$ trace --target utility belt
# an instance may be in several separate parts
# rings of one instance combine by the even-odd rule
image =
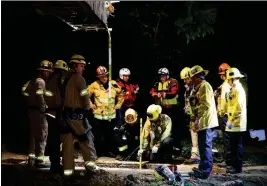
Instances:
[[[74,108],[65,107],[63,113],[63,115],[67,117],[72,120],[85,120],[83,119],[87,118],[88,114],[88,110],[82,109],[83,108],[78,108],[74,109]]]

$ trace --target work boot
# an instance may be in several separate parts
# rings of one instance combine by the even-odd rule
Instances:
[[[210,176],[207,175],[202,171],[196,168],[191,169],[193,170],[193,172],[189,172],[189,176],[194,178],[205,179],[206,179]]]
[[[34,167],[35,163],[35,156],[29,156],[27,162],[28,160],[28,166],[30,167]]]
[[[191,157],[183,162],[185,163],[183,164],[198,164],[200,162],[200,158],[196,153],[192,153]]]
[[[235,170],[231,167],[228,167],[227,165],[226,172],[226,173],[231,174],[237,174],[242,173],[242,169],[241,171],[237,171]]]

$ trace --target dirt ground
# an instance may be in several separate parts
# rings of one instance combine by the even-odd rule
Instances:
[[[127,163],[132,165],[128,166],[128,168],[122,167],[122,163],[118,161],[109,159],[99,159],[99,165],[105,169],[99,171],[93,175],[86,174],[79,164],[82,163],[81,159],[76,159],[76,163],[78,166],[76,171],[74,177],[67,179],[61,177],[61,176],[53,174],[46,170],[39,170],[27,168],[25,165],[26,156],[7,152],[2,152],[2,186],[25,186],[23,185],[31,186],[61,186],[65,185],[76,186],[148,186],[164,186],[169,184],[165,181],[159,181],[154,174],[153,165],[150,165],[140,171],[138,168],[138,163]],[[178,169],[192,184],[190,185],[209,186],[217,186],[221,185],[227,181],[231,181],[239,179],[243,181],[244,185],[255,186],[267,185],[267,148],[263,145],[253,145],[245,148],[244,167],[243,173],[238,175],[227,175],[224,168],[220,168],[214,163],[212,174],[207,180],[193,180],[186,176],[187,172],[192,169],[192,166],[184,165],[178,165]]]

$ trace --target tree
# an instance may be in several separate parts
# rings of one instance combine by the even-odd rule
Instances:
[[[165,34],[162,28],[164,25],[165,30],[174,26],[178,35],[182,35],[185,37],[187,44],[191,41],[201,37],[205,38],[204,37],[209,34],[213,34],[214,32],[213,26],[216,19],[217,11],[213,4],[209,4],[201,2],[194,2],[191,1],[187,2],[168,2],[170,3],[160,2],[147,3],[143,6],[136,7],[130,12],[130,16],[137,22],[144,35],[151,39],[154,43],[155,46],[157,46],[164,35]],[[163,22],[168,22],[167,24]]]

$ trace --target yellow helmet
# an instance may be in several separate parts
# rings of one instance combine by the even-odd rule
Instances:
[[[54,68],[58,69],[62,69],[66,71],[68,71],[68,66],[66,62],[62,60],[57,60],[54,66]]]
[[[82,64],[86,64],[85,59],[83,56],[76,54],[74,54],[71,58],[70,63],[77,63]]]
[[[197,65],[196,65],[192,67],[190,71],[190,77],[194,77],[193,76],[202,72],[204,72],[206,76],[209,72],[208,70],[204,70],[201,66]]]
[[[126,123],[130,124],[134,124],[137,120],[138,115],[137,112],[133,109],[130,108],[126,110],[125,115],[125,119]]]
[[[189,74],[191,69],[189,67],[185,67],[185,69],[184,67],[180,73],[181,80],[182,79],[190,78]]]
[[[158,119],[158,118],[162,111],[162,107],[159,105],[151,104],[153,105],[150,105],[147,109],[147,113],[148,119],[152,121]]]
[[[53,63],[47,60],[43,60],[42,62],[41,60],[40,67],[36,69],[39,70],[53,72]]]
[[[245,76],[243,75],[242,75],[238,69],[233,67],[234,68],[230,68],[230,69],[226,71],[226,79],[238,78],[242,78]]]

